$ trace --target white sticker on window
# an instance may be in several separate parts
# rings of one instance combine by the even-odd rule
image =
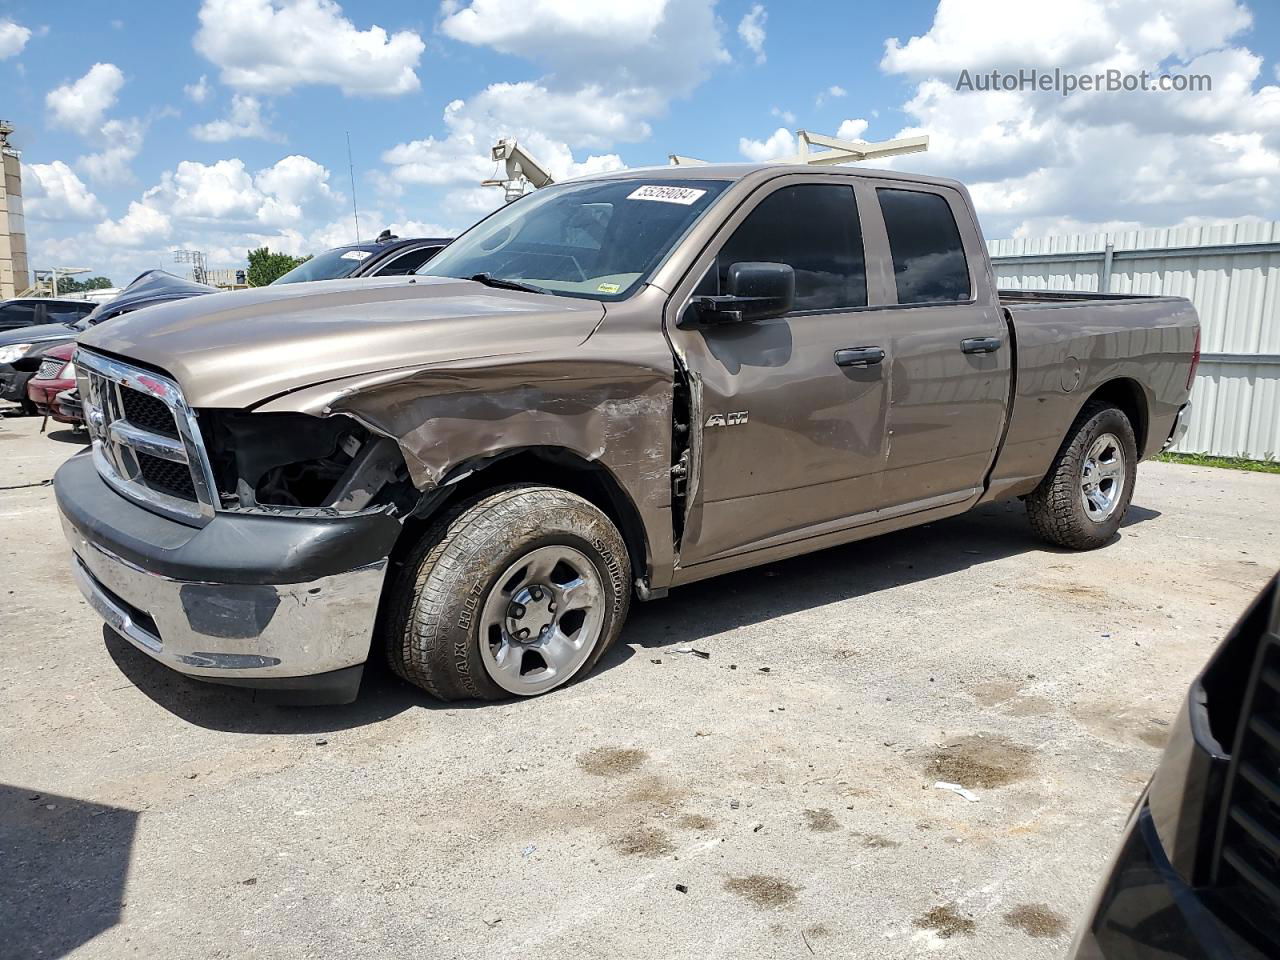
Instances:
[[[691,205],[706,193],[705,190],[678,186],[646,185],[638,188],[628,195],[627,199],[634,200],[645,200],[672,203],[683,205]]]
[[[371,256],[370,251],[356,250],[350,250],[341,255],[342,259],[361,261]]]

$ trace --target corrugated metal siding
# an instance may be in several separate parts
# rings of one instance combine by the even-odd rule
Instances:
[[[1110,282],[1104,292],[1186,296],[1193,301],[1201,318],[1203,359],[1192,395],[1194,410],[1190,431],[1177,450],[1233,456],[1280,457],[1280,222],[1234,222],[1183,227],[992,241],[988,242],[1000,288],[1097,291],[1101,289],[1107,243],[1113,248]],[[1240,248],[1249,244],[1272,244],[1264,249]],[[1014,262],[1000,260],[1008,257],[1027,258]],[[1177,253],[1160,253],[1178,247]],[[1216,248],[1194,251],[1186,248]]]

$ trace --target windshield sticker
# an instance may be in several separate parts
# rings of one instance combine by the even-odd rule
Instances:
[[[370,252],[361,250],[351,250],[341,254],[341,259],[362,261],[372,255]]]
[[[597,286],[597,292],[608,294],[615,294],[619,291],[620,287],[619,283],[603,282]]]
[[[628,195],[627,200],[645,200],[672,203],[683,205],[691,205],[705,194],[707,190],[684,187],[656,185],[646,185],[638,188]]]

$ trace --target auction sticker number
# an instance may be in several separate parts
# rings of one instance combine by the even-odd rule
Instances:
[[[638,188],[628,195],[627,200],[642,200],[663,202],[684,205],[691,205],[705,194],[706,190],[685,187],[657,185],[645,185]]]

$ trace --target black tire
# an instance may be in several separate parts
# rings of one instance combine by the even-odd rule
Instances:
[[[595,566],[601,588],[600,626],[594,646],[579,667],[554,683],[555,688],[589,673],[617,638],[629,609],[631,576],[629,557],[622,537],[607,516],[585,499],[563,490],[546,486],[522,485],[498,488],[448,511],[433,524],[405,560],[391,589],[383,633],[389,663],[396,674],[441,700],[501,699],[523,693],[509,691],[494,680],[482,652],[482,611],[500,576],[531,552],[549,546],[573,548]]]
[[[1124,412],[1109,404],[1097,402],[1088,404],[1078,417],[1046,476],[1026,499],[1026,508],[1032,527],[1039,536],[1054,544],[1076,550],[1094,549],[1107,543],[1114,537],[1130,504],[1136,475],[1137,451],[1133,427]],[[1096,519],[1087,512],[1082,492],[1087,455],[1097,440],[1109,434],[1117,438],[1122,449],[1124,474],[1118,502],[1104,519]]]
[[[19,401],[21,406],[22,416],[33,417],[39,415],[39,410],[34,402],[27,398],[24,398]]]

